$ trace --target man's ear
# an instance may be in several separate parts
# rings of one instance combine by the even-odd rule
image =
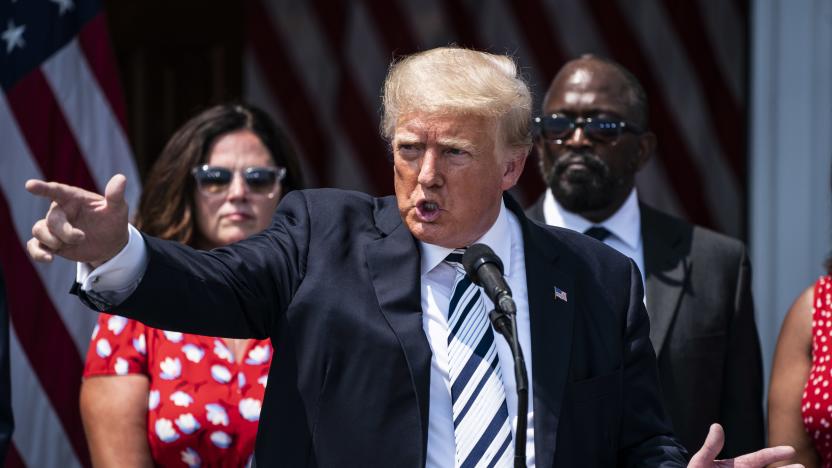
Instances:
[[[638,150],[638,157],[636,161],[636,172],[640,171],[647,164],[654,154],[657,142],[656,136],[653,132],[647,131],[639,135]]]
[[[524,145],[510,148],[507,158],[504,164],[504,171],[502,185],[502,190],[507,190],[516,185],[523,171],[529,153],[532,147],[531,145]]]

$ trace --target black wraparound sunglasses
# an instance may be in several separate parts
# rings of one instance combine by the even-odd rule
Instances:
[[[574,118],[563,114],[553,114],[534,118],[533,125],[534,137],[541,137],[546,140],[561,144],[570,137],[576,128],[581,128],[585,136],[594,142],[605,143],[615,142],[623,132],[629,132],[635,134],[640,134],[644,131],[634,124],[622,120],[594,117],[578,117]]]

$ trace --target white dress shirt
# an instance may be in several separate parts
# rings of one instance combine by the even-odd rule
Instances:
[[[432,351],[429,399],[429,420],[426,468],[446,468],[454,466],[455,448],[448,361],[448,332],[447,311],[455,277],[455,269],[442,261],[453,250],[420,242],[421,258],[421,301],[424,331]],[[515,216],[502,204],[500,214],[492,227],[477,242],[490,246],[503,262],[507,281],[517,307],[517,322],[520,345],[525,358],[529,383],[533,382],[530,325],[523,240],[519,223]],[[78,264],[76,280],[93,301],[98,298],[111,304],[118,304],[127,298],[136,288],[147,267],[148,259],[146,247],[139,231],[129,225],[129,242],[122,251],[110,260],[93,270],[86,264]],[[515,432],[517,405],[516,388],[511,351],[505,339],[495,331],[495,342],[504,385],[511,428]],[[533,392],[530,384],[526,453],[528,466],[533,467],[535,460],[534,445]],[[489,311],[494,306],[486,296],[485,303]]]
[[[633,260],[641,271],[642,284],[646,284],[643,242],[640,222],[641,218],[636,189],[634,187],[625,202],[611,217],[599,224],[593,223],[577,214],[568,211],[559,204],[552,194],[551,190],[546,190],[543,205],[543,213],[546,224],[566,228],[583,233],[592,226],[602,226],[612,233],[603,242]]]

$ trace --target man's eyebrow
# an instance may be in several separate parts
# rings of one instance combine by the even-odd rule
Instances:
[[[437,139],[437,143],[443,146],[446,146],[458,148],[466,150],[471,150],[476,148],[476,145],[471,141],[467,139],[448,137]]]
[[[401,134],[396,136],[394,139],[394,144],[400,144],[402,143],[411,144],[420,142],[420,138],[416,135],[412,134]]]

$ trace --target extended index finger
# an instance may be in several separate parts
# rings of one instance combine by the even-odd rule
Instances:
[[[48,182],[37,179],[28,179],[25,184],[25,189],[34,195],[48,198],[60,204],[66,203],[67,201],[83,197],[88,194],[85,190],[72,186],[55,182]]]

